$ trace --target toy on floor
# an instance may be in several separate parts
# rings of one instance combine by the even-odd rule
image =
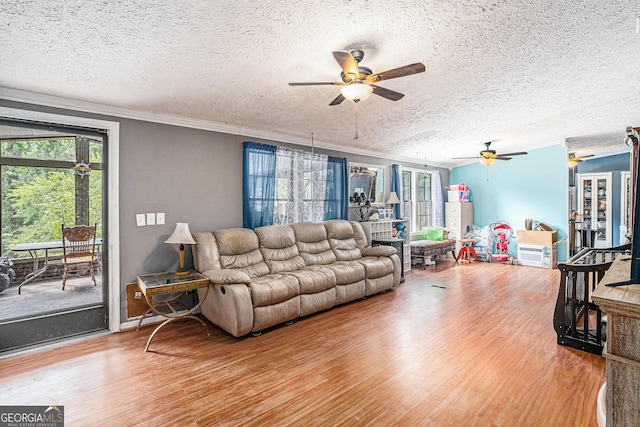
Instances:
[[[508,252],[508,246],[514,234],[513,230],[507,222],[500,221],[490,225],[490,229],[494,246],[494,252],[491,256],[491,261],[496,262],[509,262],[514,263],[513,259]]]

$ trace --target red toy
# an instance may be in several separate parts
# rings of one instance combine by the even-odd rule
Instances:
[[[494,245],[494,252],[491,256],[491,261],[500,262],[507,262],[511,261],[513,263],[508,253],[508,246],[512,237],[514,234],[513,230],[507,222],[500,221],[490,225]]]

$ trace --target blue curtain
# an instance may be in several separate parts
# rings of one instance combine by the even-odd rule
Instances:
[[[276,155],[277,147],[265,144],[245,142],[243,150],[243,227],[252,229],[273,223],[274,205],[276,178]]]
[[[402,186],[400,176],[400,166],[396,164],[392,164],[391,179],[391,191],[396,193],[399,199],[403,201],[402,194]],[[401,219],[401,211],[400,204],[395,204],[393,210],[394,208],[394,215],[396,219]]]
[[[348,219],[348,190],[347,159],[343,158],[328,156],[326,189],[325,208],[325,220],[334,219]]]

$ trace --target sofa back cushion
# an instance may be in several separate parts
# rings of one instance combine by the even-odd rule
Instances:
[[[230,228],[216,231],[213,233],[217,243],[220,259],[220,267],[224,269],[239,269],[245,272],[251,277],[257,277],[269,274],[269,269],[263,258],[262,254],[259,248],[259,242],[258,237],[254,231],[250,229],[240,228]]]
[[[292,228],[287,225],[271,225],[269,226],[259,227],[254,230],[259,240],[261,253],[272,274],[283,272],[297,271],[305,266],[305,262],[299,253],[295,238],[295,234]]]
[[[358,247],[361,250],[369,246],[368,240],[366,235],[362,226],[359,222],[355,221],[350,221],[351,226],[353,227],[355,240]]]
[[[196,243],[192,248],[195,269],[200,272],[214,269],[218,269],[221,267],[219,253],[215,237],[212,232],[202,232],[193,234],[193,237]]]
[[[329,220],[324,223],[327,233],[329,243],[338,261],[355,260],[362,258],[362,254],[357,242],[353,226],[348,220]]]
[[[303,222],[290,225],[294,231],[296,242],[300,255],[304,260],[307,265],[323,265],[330,264],[336,261],[336,257],[329,243],[327,235],[327,230],[322,223]]]

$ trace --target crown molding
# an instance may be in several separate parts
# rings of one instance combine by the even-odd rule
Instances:
[[[309,139],[282,133],[272,132],[214,122],[206,120],[195,119],[172,115],[130,109],[109,105],[19,90],[4,87],[0,87],[0,99],[82,112],[143,121],[217,132],[246,137],[293,144],[311,147],[312,145]],[[382,153],[374,153],[368,150],[355,148],[314,140],[313,147],[376,158],[380,158],[393,161],[400,161],[415,164],[417,159],[403,156],[393,156]],[[433,162],[429,162],[430,166],[449,169],[449,167]]]

